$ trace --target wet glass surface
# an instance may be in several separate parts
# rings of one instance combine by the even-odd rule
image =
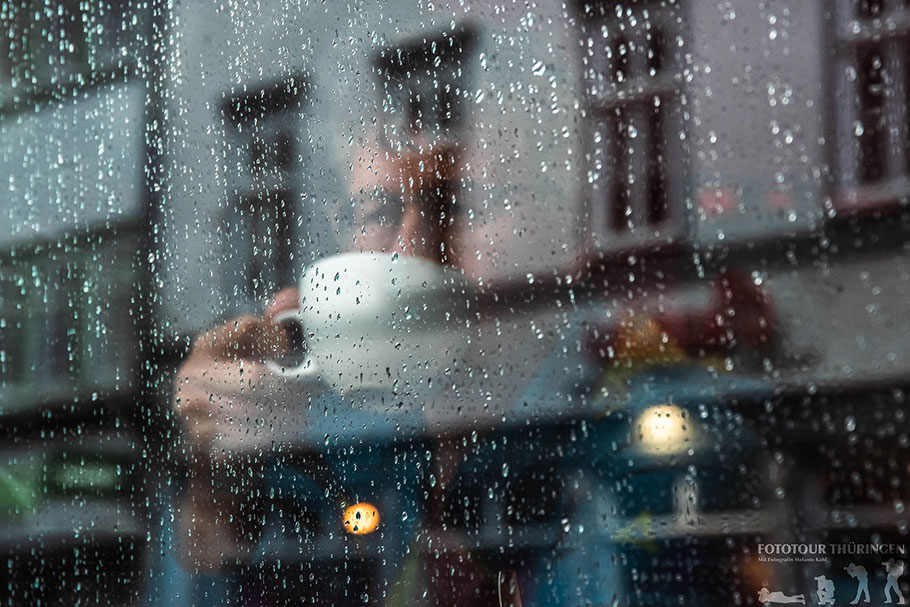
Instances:
[[[0,348],[0,547],[6,563],[2,605],[644,605],[902,604],[907,595],[908,403],[910,252],[910,4],[901,0],[769,1],[575,0],[561,3],[394,0],[387,2],[0,0]]]

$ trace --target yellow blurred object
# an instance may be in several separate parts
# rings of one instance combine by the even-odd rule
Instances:
[[[376,508],[370,504],[365,502],[361,502],[347,508],[344,513],[343,520],[345,530],[350,533],[356,535],[361,535],[373,532],[378,526],[380,521],[380,517]]]
[[[657,320],[649,316],[633,315],[620,322],[617,328],[615,351],[613,359],[615,363],[631,366],[642,364],[666,364],[684,361],[688,358],[685,353],[671,337],[663,329]]]
[[[641,449],[651,454],[676,455],[696,446],[698,435],[686,411],[680,407],[670,404],[664,404],[648,408],[637,418],[636,437]]]

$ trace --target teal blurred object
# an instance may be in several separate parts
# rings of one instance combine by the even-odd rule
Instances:
[[[7,518],[26,515],[34,511],[41,500],[42,464],[34,462],[29,462],[17,465],[0,467],[0,516]]]

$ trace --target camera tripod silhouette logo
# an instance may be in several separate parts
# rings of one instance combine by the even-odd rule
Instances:
[[[817,583],[817,590],[816,592],[819,605],[834,605],[834,582],[823,575],[814,578]]]
[[[849,575],[857,581],[857,588],[855,598],[849,603],[856,605],[859,601],[861,596],[864,596],[864,602],[866,603],[870,602],[870,596],[868,582],[868,575],[867,570],[862,566],[851,563],[845,569]]]
[[[886,570],[887,574],[887,582],[884,590],[885,596],[885,603],[892,603],[892,589],[897,596],[898,604],[902,605],[906,603],[905,598],[900,591],[897,579],[903,575],[905,567],[903,561],[897,561],[892,558],[887,561],[882,563]]]
[[[898,580],[905,572],[905,562],[893,558],[882,563],[886,572],[886,583],[884,589],[884,604],[892,604],[896,595],[898,605],[906,604],[905,596],[900,591]],[[854,605],[861,601],[868,604],[871,600],[868,582],[868,573],[865,567],[851,563],[845,569],[849,576],[857,581],[857,587],[855,596],[849,604]],[[758,598],[761,603],[768,604],[806,604],[805,594],[788,595],[781,591],[770,591],[764,586],[758,593]],[[816,594],[818,605],[825,606],[835,605],[835,589],[833,581],[821,575],[814,578],[817,584]]]

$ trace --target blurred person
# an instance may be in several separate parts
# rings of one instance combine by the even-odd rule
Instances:
[[[198,571],[214,570],[248,556],[258,541],[253,521],[258,511],[258,488],[255,481],[261,476],[261,454],[249,453],[241,457],[223,455],[214,442],[222,421],[218,413],[231,407],[232,392],[226,387],[247,386],[269,373],[262,362],[289,352],[292,346],[290,336],[274,319],[280,312],[298,307],[298,289],[291,287],[278,291],[261,316],[248,315],[233,319],[197,338],[177,374],[173,405],[185,428],[189,472],[187,489],[181,504],[178,526],[183,545],[179,551],[185,567]],[[353,166],[351,189],[356,223],[348,251],[393,253],[428,258],[443,264],[457,265],[457,253],[453,223],[454,182],[458,153],[454,147],[424,145],[399,153],[378,146],[363,149]]]

